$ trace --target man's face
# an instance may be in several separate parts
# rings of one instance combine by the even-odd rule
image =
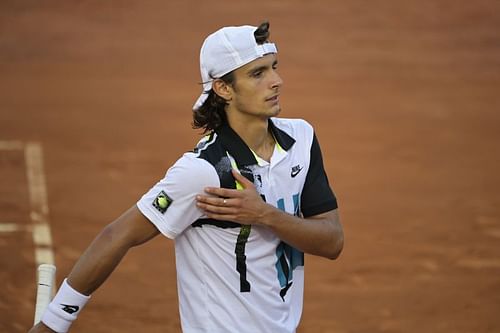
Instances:
[[[248,115],[260,116],[264,118],[275,116],[280,112],[279,99],[280,92],[283,82],[277,71],[277,58],[276,54],[268,54],[249,63],[241,67],[234,71],[235,79],[235,83],[232,88],[232,98],[229,106],[227,110],[229,113],[236,112]]]

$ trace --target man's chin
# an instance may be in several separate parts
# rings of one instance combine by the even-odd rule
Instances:
[[[275,106],[277,107],[273,108],[271,117],[275,117],[279,115],[281,111],[281,107],[279,106]]]

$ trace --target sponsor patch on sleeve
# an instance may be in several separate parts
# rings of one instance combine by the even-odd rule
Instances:
[[[161,191],[156,197],[153,202],[152,204],[160,213],[164,214],[173,201],[164,191]]]

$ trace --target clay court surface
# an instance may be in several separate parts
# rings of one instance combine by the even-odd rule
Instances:
[[[32,323],[35,293],[36,247],[32,235],[36,221],[27,157],[33,144],[41,150],[48,210],[45,217],[50,227],[54,252],[58,284],[99,230],[136,202],[182,153],[192,148],[200,135],[190,127],[192,105],[199,93],[198,49],[207,34],[224,25],[257,24],[263,19],[270,19],[272,38],[279,45],[280,72],[285,82],[282,98],[282,117],[303,117],[315,126],[323,151],[326,168],[339,201],[346,238],[344,253],[336,262],[307,255],[305,307],[299,333],[457,332],[464,333],[500,332],[500,5],[499,1],[317,1],[89,1],[4,1],[0,1],[0,286],[0,333],[26,332]],[[131,251],[83,312],[71,332],[179,332],[173,243],[160,235],[149,243]]]

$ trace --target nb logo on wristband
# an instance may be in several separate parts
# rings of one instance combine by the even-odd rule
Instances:
[[[79,310],[79,306],[73,305],[61,304],[59,305],[63,306],[62,310],[70,314],[72,314],[78,311]]]

